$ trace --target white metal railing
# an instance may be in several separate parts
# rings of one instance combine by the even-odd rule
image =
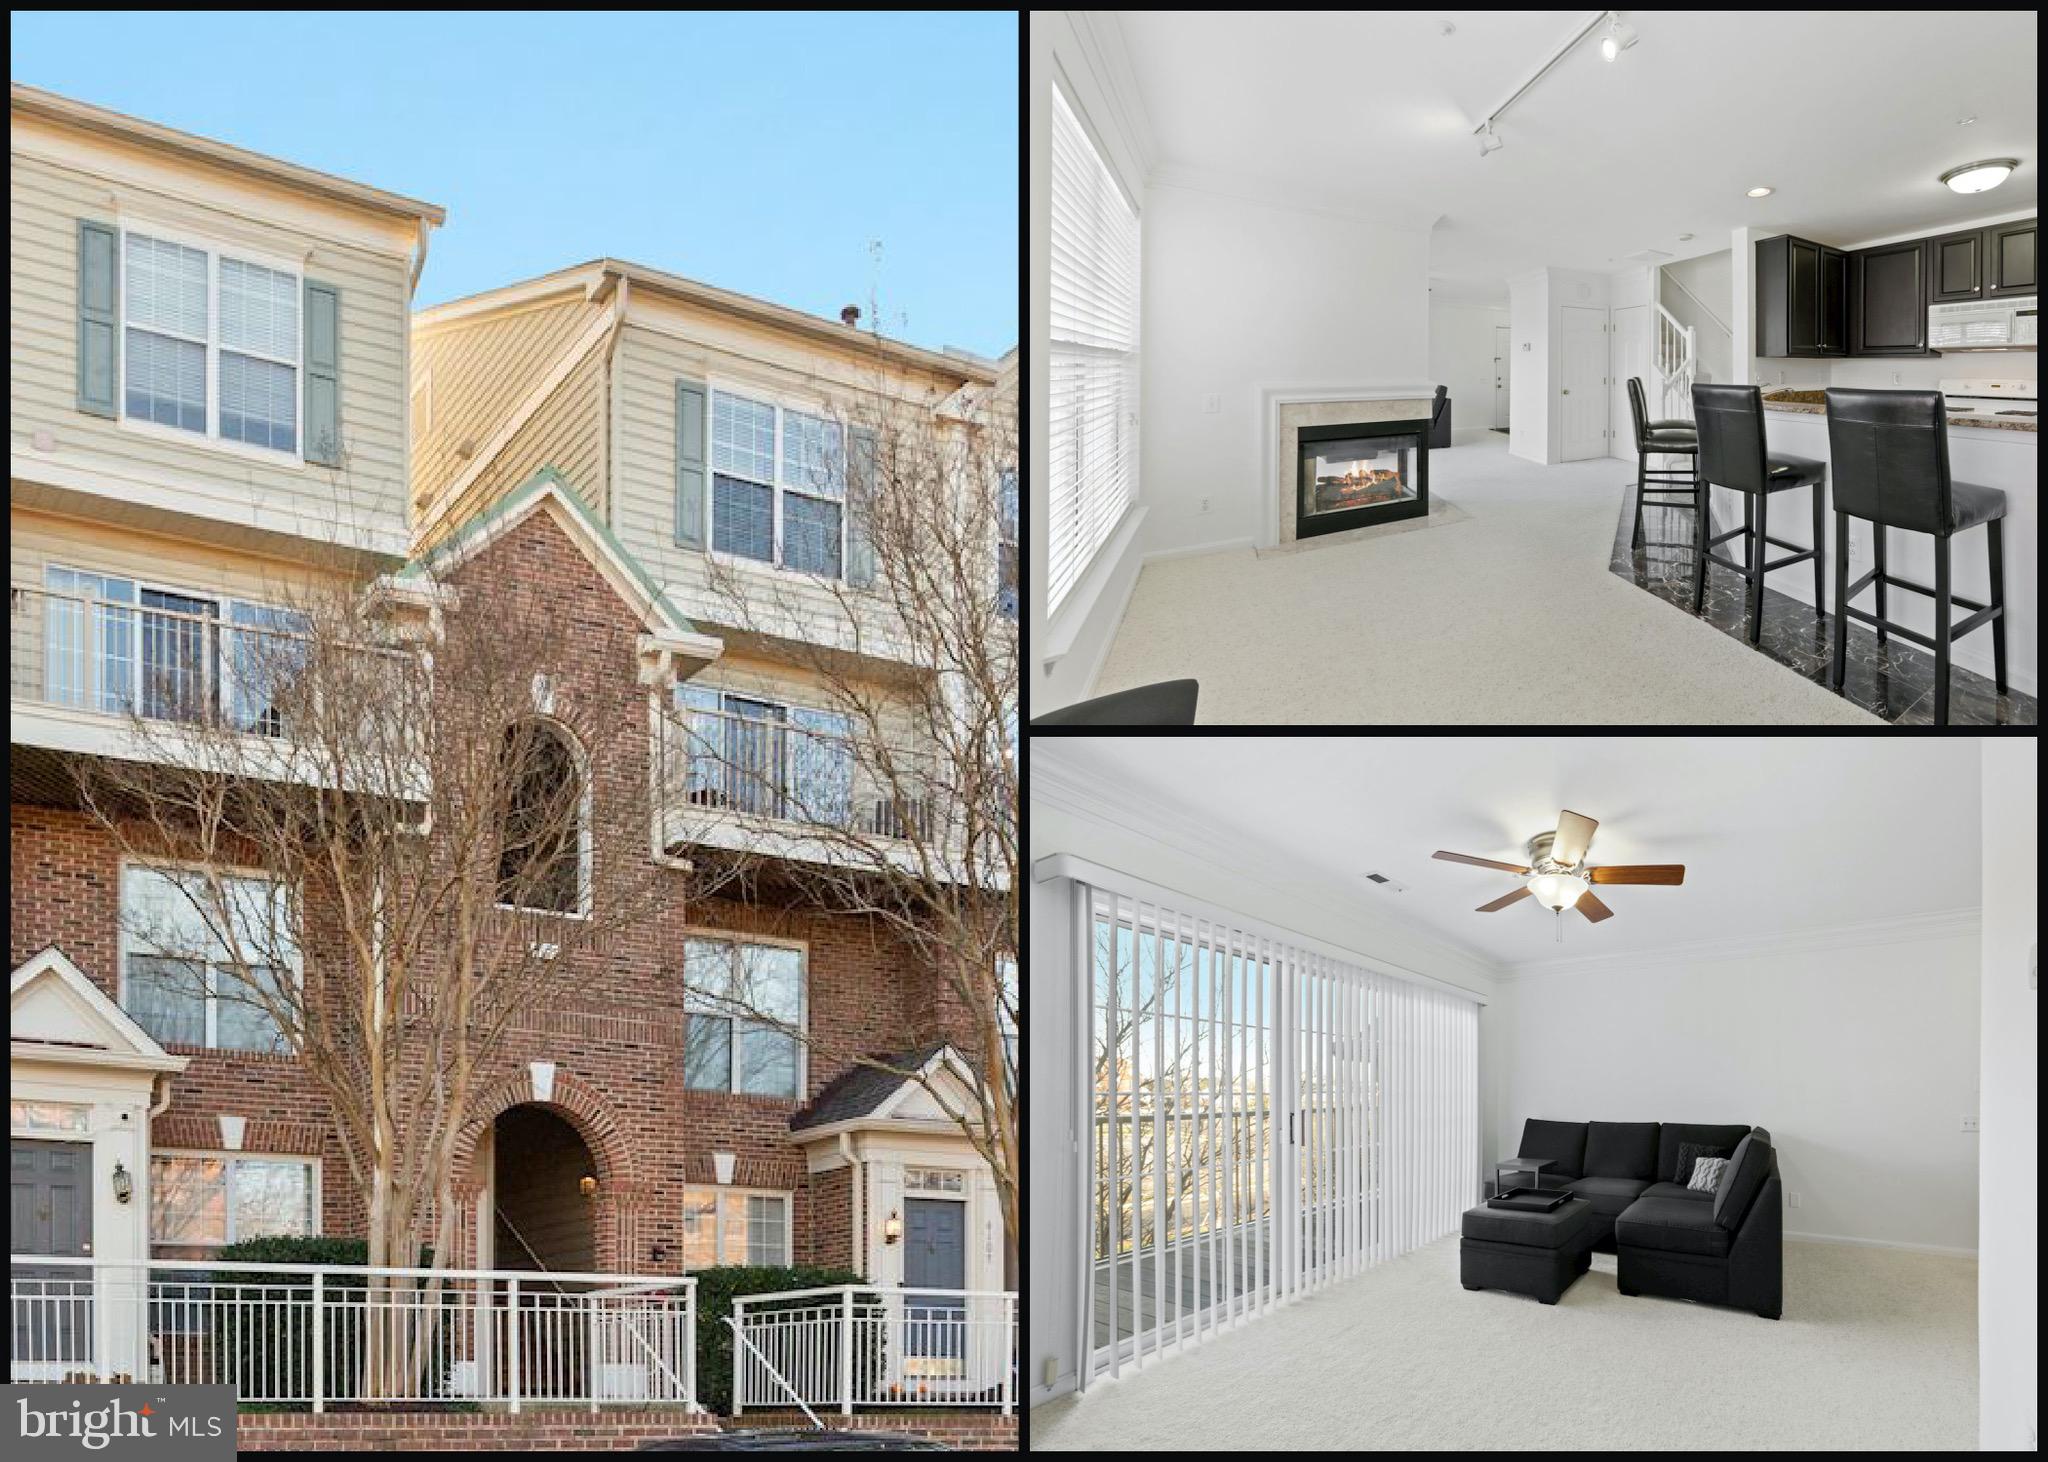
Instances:
[[[1653,301],[1656,312],[1653,369],[1658,378],[1659,395],[1657,419],[1693,420],[1691,389],[1697,375],[1697,340],[1695,328],[1679,322],[1661,303]]]
[[[159,1260],[111,1262],[88,1258],[16,1255],[12,1259],[11,1382],[113,1381],[233,1385],[241,1403],[326,1406],[347,1403],[503,1402],[515,1413],[528,1403],[696,1405],[694,1279],[689,1277]]]
[[[943,1406],[999,1408],[1004,1415],[1013,1411],[1016,1391],[1016,1292],[893,1289],[873,1286],[844,1286],[735,1297],[731,1324],[735,1334],[732,1409],[736,1416],[748,1407],[831,1406],[848,1415],[857,1407]]]
[[[843,719],[814,713],[763,710],[758,714],[680,706],[663,712],[660,744],[662,786],[669,801],[711,814],[737,814],[890,839],[929,839],[946,819],[932,757],[895,746],[881,746],[843,733]]]

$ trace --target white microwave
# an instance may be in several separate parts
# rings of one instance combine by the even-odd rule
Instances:
[[[2036,297],[1934,305],[1929,309],[1928,348],[1942,350],[1991,349],[2036,349]]]

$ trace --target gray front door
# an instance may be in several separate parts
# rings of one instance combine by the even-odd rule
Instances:
[[[958,1294],[916,1293],[922,1289],[942,1291],[965,1289],[965,1203],[954,1201],[911,1198],[905,1202],[906,1225],[904,1267],[907,1312],[906,1356],[952,1362],[964,1358],[965,1300]],[[952,1366],[926,1367],[927,1373],[946,1373]]]
[[[11,1253],[59,1257],[86,1256],[91,1248],[91,1144],[84,1143],[16,1141],[11,1144]],[[14,1266],[13,1358],[39,1367],[56,1362],[90,1365],[90,1276],[86,1269],[43,1266]]]

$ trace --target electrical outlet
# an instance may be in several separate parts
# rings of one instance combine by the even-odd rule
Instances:
[[[1057,1361],[1056,1357],[1049,1355],[1044,1358],[1043,1371],[1043,1383],[1049,1389],[1055,1384],[1057,1377]]]
[[[1899,369],[1891,371],[1891,383],[1895,386],[1902,384],[1902,373]]]
[[[1800,1208],[1801,1203],[1801,1196],[1798,1192],[1793,1192],[1788,1195],[1788,1207],[1794,1209]]]
[[[1199,507],[1198,512],[1202,514],[1207,514],[1211,509],[1211,500],[1206,497],[1199,499]]]
[[[1979,1119],[1972,1116],[1965,1116],[1962,1120],[1962,1131],[1966,1133],[1977,1133],[1979,1129]]]
[[[1206,414],[1215,414],[1219,412],[1220,406],[1220,397],[1214,393],[1203,396],[1202,412]]]

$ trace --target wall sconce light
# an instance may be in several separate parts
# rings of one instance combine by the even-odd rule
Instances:
[[[894,1245],[901,1240],[903,1233],[903,1222],[899,1212],[891,1212],[885,1219],[883,1225],[883,1236],[886,1245]]]
[[[598,1189],[598,1181],[594,1175],[586,1174],[579,1179],[579,1190],[585,1198],[593,1197]]]
[[[657,1265],[666,1261],[668,1253],[668,1247],[665,1242],[656,1240],[652,1245],[650,1253],[652,1262]]]
[[[130,1202],[132,1195],[132,1178],[125,1166],[118,1161],[111,1175],[113,1192],[116,1202],[123,1204]]]

